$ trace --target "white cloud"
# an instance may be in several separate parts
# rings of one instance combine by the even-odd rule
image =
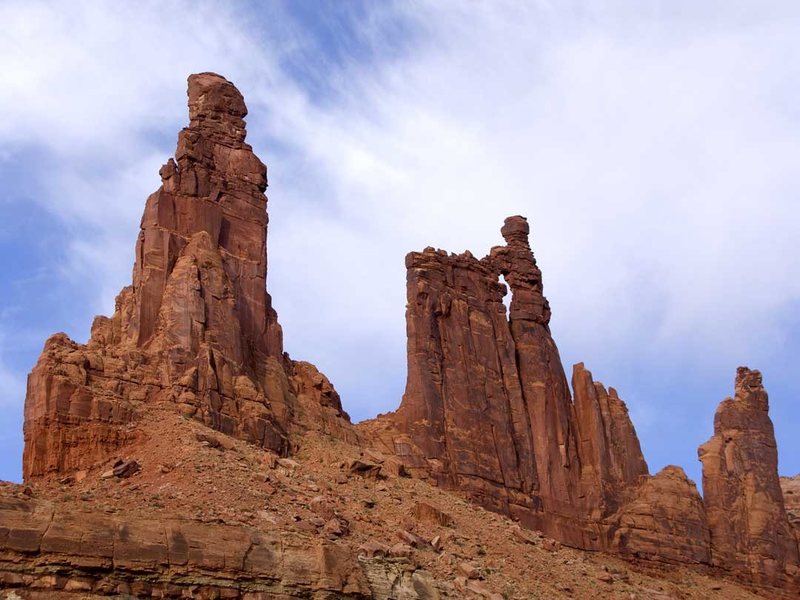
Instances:
[[[106,311],[129,276],[133,240],[144,199],[157,185],[157,167],[174,149],[174,135],[185,122],[185,76],[192,71],[215,70],[232,79],[245,94],[250,110],[250,140],[270,169],[270,286],[291,354],[317,362],[342,390],[347,408],[361,416],[397,406],[404,378],[404,253],[430,245],[481,254],[498,242],[503,217],[523,213],[533,222],[533,242],[555,314],[553,326],[566,358],[607,366],[622,359],[734,365],[743,357],[767,360],[783,337],[785,309],[800,298],[800,266],[797,255],[800,131],[796,106],[800,68],[789,59],[800,54],[800,20],[783,18],[795,9],[788,3],[755,13],[746,3],[698,6],[678,3],[636,9],[620,4],[602,11],[570,10],[546,3],[446,3],[380,4],[357,28],[376,52],[369,61],[314,62],[304,32],[273,7],[247,25],[240,8],[225,4],[131,4],[6,2],[0,10],[4,40],[0,56],[6,82],[0,94],[0,152],[31,145],[48,151],[48,183],[43,203],[75,228],[73,273],[89,276]],[[332,96],[313,99],[286,66],[304,60],[301,68],[329,82]],[[381,29],[398,20],[404,22],[414,43],[395,48]]]
[[[314,223],[313,229],[275,226],[272,240],[279,245],[325,257],[324,266],[309,265],[301,284],[321,298],[329,290],[326,311],[304,316],[306,328],[325,330],[332,317],[352,332],[377,327],[402,340],[398,271],[403,252],[430,244],[458,251],[468,247],[478,253],[500,241],[497,232],[504,216],[521,212],[533,220],[533,239],[555,315],[554,326],[569,358],[643,356],[647,359],[733,365],[745,358],[767,360],[780,344],[784,331],[781,310],[800,297],[800,265],[797,258],[800,127],[792,101],[800,87],[797,68],[785,60],[800,50],[799,21],[768,17],[747,22],[747,10],[734,10],[724,20],[710,13],[655,19],[645,14],[591,18],[550,9],[482,4],[455,11],[438,3],[413,10],[429,36],[406,56],[350,83],[354,91],[309,130],[295,128],[282,134],[306,149],[317,172],[313,190],[338,208],[334,214],[318,215],[318,208],[280,186],[280,172],[273,196],[290,195],[294,214],[285,220]],[[271,265],[280,278],[293,277],[296,253],[275,256]],[[346,239],[330,235],[344,224],[352,234]],[[281,308],[284,320],[295,317],[290,308]],[[280,309],[290,294],[277,295]]]

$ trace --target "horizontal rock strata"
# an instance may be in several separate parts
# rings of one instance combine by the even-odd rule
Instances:
[[[403,598],[433,600],[439,596],[429,576],[425,572],[378,560],[358,560],[355,547],[299,533],[226,525],[212,525],[190,521],[133,519],[73,510],[45,501],[17,498],[7,493],[0,493],[0,589],[18,591],[28,597],[51,597],[58,593],[78,597],[176,597],[205,599],[284,600],[299,598],[331,599],[338,598]],[[428,594],[416,593],[421,581],[428,588]]]

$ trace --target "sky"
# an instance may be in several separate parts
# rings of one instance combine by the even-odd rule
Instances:
[[[551,326],[569,376],[572,363],[584,362],[598,380],[617,389],[627,403],[651,471],[677,463],[700,485],[696,448],[712,434],[715,406],[732,392],[737,365],[761,369],[777,434],[781,474],[800,473],[800,377],[800,60],[800,4],[794,1],[656,2],[417,1],[131,2],[4,0],[0,4],[0,210],[0,479],[20,481],[25,380],[49,334],[61,331],[84,343],[94,315],[112,313],[116,293],[130,282],[134,246],[145,198],[159,186],[158,169],[174,152],[177,133],[187,122],[185,80],[191,72],[218,71],[236,84],[248,102],[248,140],[269,169],[269,286],[291,357],[315,363],[333,381],[354,421],[397,408],[405,386],[405,253],[430,246],[482,256],[502,241],[498,232],[506,215],[525,214],[553,313]]]

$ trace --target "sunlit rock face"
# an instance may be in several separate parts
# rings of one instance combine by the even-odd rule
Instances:
[[[218,74],[204,73],[188,77],[189,126],[179,133],[176,154],[161,168],[162,186],[147,199],[137,242],[132,284],[120,291],[113,316],[96,318],[88,344],[75,344],[63,334],[52,336],[29,378],[25,409],[25,445],[23,470],[25,478],[70,471],[103,459],[138,433],[133,425],[139,412],[153,402],[174,402],[178,411],[211,427],[282,454],[291,451],[288,435],[294,427],[329,430],[349,439],[355,435],[331,383],[307,363],[295,363],[283,354],[282,333],[267,290],[267,169],[245,141],[246,104],[236,87]]]
[[[574,403],[550,326],[550,307],[543,293],[542,276],[529,245],[529,225],[525,218],[517,216],[507,218],[501,232],[507,244],[494,248],[480,261],[468,252],[458,255],[431,248],[407,255],[408,384],[399,411],[380,420],[398,435],[380,434],[385,444],[407,458],[410,468],[436,479],[442,485],[464,490],[482,504],[509,514],[564,541],[580,547],[603,548],[606,536],[601,521],[618,509],[624,491],[647,475],[647,467],[624,403],[613,389],[607,391],[582,365],[576,365],[573,373]],[[507,292],[501,276],[512,292],[509,311],[502,300]]]

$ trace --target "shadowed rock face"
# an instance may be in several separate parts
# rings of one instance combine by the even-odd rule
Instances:
[[[773,426],[768,414],[768,396],[763,387],[760,372],[740,367],[737,372],[734,398],[723,400],[715,413],[713,437],[698,449],[703,466],[704,499],[711,531],[712,557],[714,564],[731,570],[749,572],[757,582],[773,582],[782,580],[787,572],[798,576],[798,544],[786,513],[777,467],[778,458]]]
[[[800,475],[793,477],[780,477],[780,483],[784,499],[785,507],[789,521],[795,531],[795,535],[800,543]]]
[[[283,353],[281,329],[266,289],[267,255],[266,168],[245,141],[245,105],[241,94],[230,82],[216,74],[204,73],[188,77],[189,126],[180,132],[176,153],[161,169],[162,186],[147,199],[137,244],[132,284],[119,292],[114,316],[96,318],[88,345],[78,345],[62,334],[51,337],[29,379],[25,410],[25,446],[23,468],[25,478],[70,471],[102,460],[135,434],[136,414],[150,402],[170,401],[184,414],[222,431],[285,455],[290,449],[287,434],[303,420],[302,429],[321,429],[349,440],[355,436],[333,387],[312,365],[290,361]]]

